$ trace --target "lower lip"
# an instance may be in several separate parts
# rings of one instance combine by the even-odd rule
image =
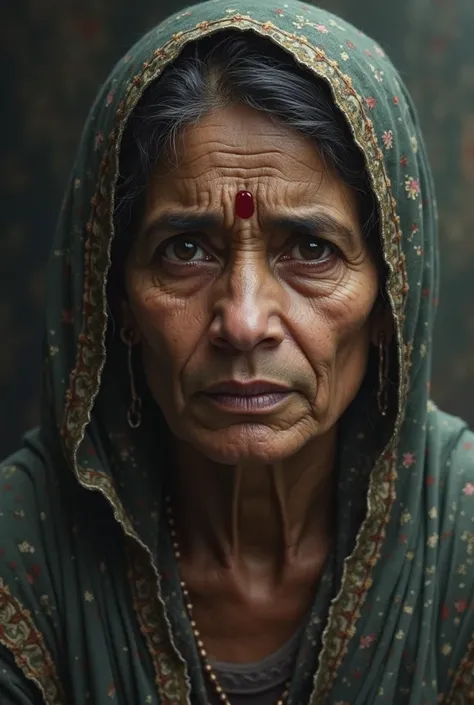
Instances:
[[[242,413],[247,413],[265,411],[273,409],[287,399],[291,393],[288,392],[274,392],[270,393],[248,396],[241,396],[225,394],[206,394],[207,398],[220,408]]]

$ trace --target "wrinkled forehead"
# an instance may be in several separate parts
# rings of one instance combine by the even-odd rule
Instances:
[[[170,169],[167,161],[156,164],[150,176],[147,188],[147,211],[166,213],[171,208],[195,209],[218,216],[223,210],[225,219],[232,218],[239,207],[244,210],[249,203],[261,214],[274,214],[289,208],[330,204],[336,200],[343,203],[348,210],[357,212],[357,200],[354,193],[337,173],[334,167],[322,158],[314,141],[261,112],[242,105],[237,105],[205,115],[199,123],[187,129],[180,144],[175,165]]]

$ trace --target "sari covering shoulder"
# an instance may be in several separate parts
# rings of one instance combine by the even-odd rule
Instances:
[[[144,92],[189,43],[223,31],[251,32],[277,44],[305,71],[326,83],[363,156],[377,205],[381,251],[387,272],[383,295],[392,314],[393,336],[388,355],[395,374],[386,417],[378,414],[375,391],[364,386],[342,419],[337,474],[338,507],[337,548],[333,574],[319,589],[292,680],[289,705],[434,705],[461,705],[474,699],[474,438],[463,422],[439,411],[429,398],[433,328],[438,294],[437,213],[433,182],[415,108],[400,77],[381,46],[333,14],[293,0],[276,7],[272,0],[209,0],[176,13],[144,36],[117,64],[99,92],[85,126],[58,223],[47,278],[44,376],[41,427],[27,436],[23,448],[0,468],[0,697],[5,705],[59,705],[116,703],[120,705],[204,705],[206,696],[162,517],[162,486],[166,477],[165,428],[157,413],[149,412],[138,430],[127,425],[126,354],[114,330],[106,299],[114,226],[115,191],[122,138],[127,121]]]

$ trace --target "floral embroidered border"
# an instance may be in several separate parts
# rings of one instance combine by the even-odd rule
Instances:
[[[135,552],[128,551],[128,556],[130,568],[130,581],[134,606],[139,622],[141,630],[144,636],[154,665],[156,676],[156,682],[159,692],[161,705],[177,705],[181,703],[187,703],[190,684],[186,674],[186,666],[175,650],[174,659],[170,657],[165,635],[167,630],[160,616],[162,610],[154,585],[154,580],[150,577],[151,568],[149,564]]]
[[[85,251],[85,283],[83,301],[83,330],[79,340],[75,367],[70,376],[62,433],[66,449],[70,456],[78,478],[83,486],[99,488],[113,506],[115,516],[127,533],[131,536],[125,513],[109,478],[92,483],[77,466],[77,451],[82,440],[98,390],[106,355],[105,338],[107,321],[106,304],[106,279],[110,264],[110,242],[104,242],[104,232],[113,232],[114,191],[118,166],[118,148],[127,119],[146,88],[178,54],[185,44],[221,30],[238,27],[243,30],[250,30],[269,38],[292,54],[298,62],[329,83],[336,103],[346,117],[356,142],[364,154],[373,189],[379,204],[384,255],[389,269],[387,292],[395,319],[398,348],[399,386],[398,392],[399,408],[392,438],[371,476],[368,499],[369,510],[359,534],[355,550],[346,565],[341,591],[331,607],[329,622],[323,638],[323,645],[312,704],[323,703],[330,692],[360,614],[360,610],[371,584],[371,572],[378,559],[394,497],[396,457],[392,451],[401,425],[408,381],[409,353],[402,342],[402,328],[408,284],[396,206],[372,123],[367,116],[362,100],[353,87],[351,79],[340,70],[337,62],[329,59],[323,51],[313,48],[305,38],[279,29],[270,22],[260,23],[247,16],[238,14],[208,23],[201,23],[191,30],[176,34],[170,42],[155,51],[153,56],[131,80],[125,99],[116,112],[118,128],[109,135],[107,153],[102,162],[98,188],[93,198]],[[159,650],[164,648],[152,608],[152,593],[146,590],[137,593],[136,608],[155,666],[160,689],[167,694],[172,671],[172,656]],[[137,563],[130,573],[132,585],[136,582]]]
[[[42,634],[37,629],[29,612],[12,596],[8,588],[0,578],[0,641],[8,650],[12,654],[16,664],[25,676],[34,683],[41,692],[45,705],[62,705],[66,704],[61,684],[51,655],[45,645]]]
[[[443,702],[447,705],[465,705],[470,702],[474,702],[474,634],[469,647],[468,652],[461,662],[457,672],[454,677],[450,691]]]

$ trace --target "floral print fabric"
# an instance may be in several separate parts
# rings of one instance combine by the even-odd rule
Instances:
[[[124,125],[144,90],[177,55],[183,44],[219,30],[254,31],[275,41],[316,77],[329,83],[334,100],[346,118],[365,159],[379,208],[381,246],[388,269],[386,291],[396,330],[390,352],[397,379],[386,419],[379,416],[370,379],[344,417],[338,474],[338,525],[336,549],[327,579],[320,586],[291,688],[290,703],[361,705],[369,703],[465,703],[474,691],[472,646],[474,581],[470,579],[473,558],[474,438],[462,422],[440,412],[429,400],[432,336],[438,284],[437,214],[432,179],[415,110],[404,86],[381,46],[336,16],[299,2],[236,3],[212,0],[177,13],[143,38],[117,65],[101,90],[85,127],[58,226],[49,270],[42,424],[22,450],[3,464],[0,500],[0,692],[7,704],[39,702],[51,704],[116,701],[125,704],[205,702],[200,671],[191,641],[162,518],[162,484],[166,477],[165,431],[153,406],[145,409],[143,427],[132,432],[125,423],[128,400],[124,347],[109,329],[104,285],[110,265],[111,217],[119,148]]]

